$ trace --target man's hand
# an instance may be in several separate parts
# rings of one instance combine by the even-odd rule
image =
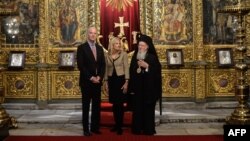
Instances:
[[[99,83],[100,83],[100,77],[99,76],[95,77],[93,75],[90,79],[91,82],[96,84]]]
[[[148,68],[149,64],[143,60],[140,60],[137,62],[140,67],[144,68]]]

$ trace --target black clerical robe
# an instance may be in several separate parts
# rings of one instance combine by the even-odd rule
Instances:
[[[143,60],[149,64],[149,66],[148,70],[143,69],[142,68],[140,72],[136,71],[138,70],[136,55],[133,56],[131,61],[130,70],[130,74],[129,91],[130,93],[134,93],[133,96],[133,107],[132,109],[133,113],[132,126],[132,130],[135,134],[139,133],[150,134],[154,134],[155,132],[155,123],[154,125],[155,119],[155,108],[156,102],[160,97],[162,92],[161,71],[161,67],[160,63],[156,57],[155,55],[147,54],[145,59]]]

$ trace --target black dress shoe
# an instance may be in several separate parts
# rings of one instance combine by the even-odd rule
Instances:
[[[98,130],[91,130],[92,133],[99,134],[103,134]]]
[[[122,135],[123,134],[123,130],[122,129],[118,129],[117,131],[117,135]]]
[[[137,135],[141,135],[141,132],[139,131],[132,131],[132,134]]]
[[[143,132],[144,135],[146,135],[152,136],[156,133],[154,132]]]
[[[112,132],[116,132],[118,130],[116,129],[118,128],[114,127],[109,130]]]
[[[84,136],[91,136],[92,134],[88,131],[84,131]]]

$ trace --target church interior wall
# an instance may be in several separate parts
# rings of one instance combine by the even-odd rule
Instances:
[[[99,0],[71,0],[71,16],[78,22],[77,26],[73,23],[71,29],[75,30],[73,35],[63,36],[63,30],[60,26],[60,10],[68,6],[56,0],[22,0],[17,2],[15,0],[8,4],[0,3],[1,30],[0,37],[0,65],[1,69],[0,82],[1,89],[7,102],[18,102],[22,101],[31,102],[55,102],[80,101],[81,95],[78,85],[79,72],[76,66],[76,61],[68,67],[61,67],[60,61],[63,52],[75,53],[78,45],[87,39],[85,33],[88,26],[96,26],[100,31],[100,17]],[[235,68],[234,70],[233,63],[227,66],[218,63],[218,49],[224,49],[230,51],[233,59],[237,59],[239,56],[235,50],[234,33],[230,33],[234,30],[233,23],[233,18],[228,15],[224,15],[230,27],[221,27],[218,18],[219,14],[213,15],[213,3],[208,0],[203,1],[197,0],[170,1],[166,0],[159,1],[149,0],[140,0],[140,26],[141,32],[152,37],[160,60],[162,64],[162,87],[163,91],[162,95],[164,101],[190,101],[199,102],[227,100],[234,100],[234,88],[236,81]],[[7,33],[4,28],[4,19],[10,16],[16,18],[22,34],[15,36]],[[11,51],[25,51],[25,65],[11,68],[9,58]],[[170,64],[171,52],[176,52],[181,54],[181,62],[176,64]],[[176,6],[179,11],[175,13],[168,14],[167,9]],[[245,24],[246,28],[247,44],[249,43],[250,37],[249,25]],[[250,16],[248,15],[245,19],[250,24]],[[28,21],[21,18],[29,18],[30,23],[24,23]],[[179,15],[174,19],[170,20],[175,14]],[[106,100],[105,94],[103,92],[103,100]],[[228,29],[222,33],[223,28]],[[130,56],[134,52],[128,52]],[[250,55],[250,51],[246,52]]]

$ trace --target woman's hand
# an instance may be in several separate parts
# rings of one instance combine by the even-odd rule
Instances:
[[[128,89],[128,81],[126,79],[126,81],[122,87],[121,89],[122,89],[124,94],[126,94]]]
[[[108,82],[106,80],[104,83],[104,90],[108,95],[109,91]]]

